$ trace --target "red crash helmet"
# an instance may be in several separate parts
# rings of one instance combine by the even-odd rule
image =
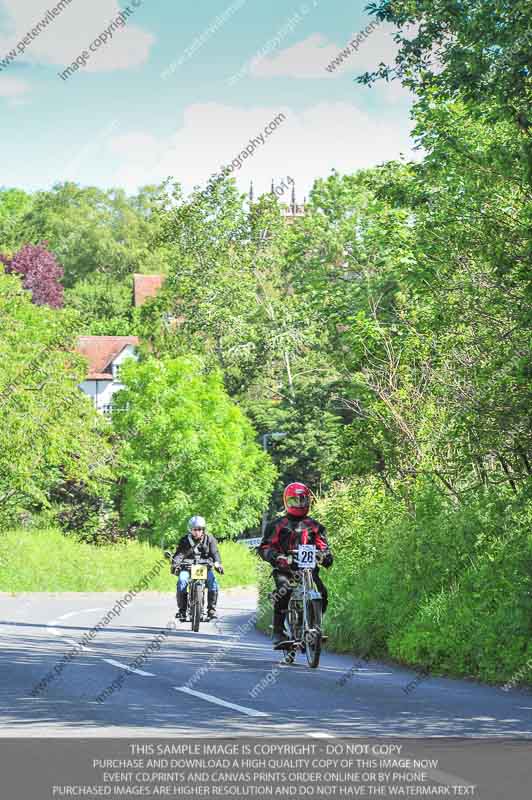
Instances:
[[[306,485],[298,482],[294,482],[286,486],[283,493],[283,500],[286,512],[291,515],[297,517],[305,517],[308,512],[310,504],[310,491]]]

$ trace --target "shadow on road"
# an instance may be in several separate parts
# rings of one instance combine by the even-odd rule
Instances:
[[[72,646],[63,637],[78,641],[91,626],[53,623],[62,636],[54,635],[45,623],[4,620],[0,653],[0,724],[4,735],[43,735],[43,731],[95,735],[105,729],[107,734],[164,735],[227,735],[249,733],[293,734],[321,730],[348,736],[532,736],[530,710],[516,710],[516,698],[487,687],[470,686],[458,681],[439,682],[429,679],[408,695],[403,692],[404,677],[380,664],[367,664],[351,673],[348,681],[340,682],[353,659],[326,654],[319,670],[309,670],[302,655],[294,666],[282,666],[267,637],[249,627],[250,612],[232,613],[194,634],[186,624],[171,632],[141,667],[154,677],[128,675],[122,688],[100,704],[95,699],[122,671],[104,661],[108,658],[127,665],[139,656],[166,624],[168,608],[161,607],[161,626],[143,624],[108,627],[100,631],[89,647],[73,660],[40,697],[31,697],[31,691]],[[268,714],[255,719],[174,690],[192,680],[192,688]],[[248,626],[242,638],[229,635],[241,626]],[[275,678],[256,692],[256,688],[270,674]],[[198,677],[198,671],[207,665],[207,671]]]

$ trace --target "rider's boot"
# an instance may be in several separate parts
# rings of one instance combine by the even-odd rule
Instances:
[[[187,595],[186,591],[177,593],[178,610],[176,617],[182,622],[186,622],[187,604]]]
[[[284,629],[285,612],[283,611],[274,610],[273,621],[273,648],[276,649],[280,648],[284,643],[288,641]]]
[[[208,590],[207,600],[208,606],[207,617],[209,620],[217,618],[216,608],[217,604],[218,596],[218,590]]]

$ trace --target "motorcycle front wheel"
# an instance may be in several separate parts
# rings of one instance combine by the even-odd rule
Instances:
[[[191,606],[190,610],[191,622],[191,627],[192,631],[197,632],[199,629],[201,619],[203,602],[203,587],[201,583],[197,583],[192,586],[191,593]]]
[[[307,602],[307,612],[308,628],[305,632],[305,651],[308,664],[312,668],[318,668],[321,652],[321,637],[322,615],[322,601],[318,599],[309,599]]]
[[[301,637],[301,613],[299,605],[292,597],[289,603],[285,621],[285,630],[290,640],[299,640]]]

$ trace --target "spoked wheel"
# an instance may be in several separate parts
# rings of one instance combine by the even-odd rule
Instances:
[[[301,630],[302,626],[301,624],[302,618],[301,607],[295,602],[291,600],[288,607],[288,612],[285,619],[285,631],[289,639],[294,640],[299,640],[301,637]]]
[[[292,628],[288,620],[288,613],[287,615],[284,622],[284,633],[287,639],[291,640],[293,637]]]
[[[203,588],[201,584],[198,584],[193,587],[191,595],[191,607],[190,611],[191,623],[191,627],[192,631],[197,632],[199,629],[201,618],[203,602]]]
[[[308,664],[312,668],[318,667],[321,653],[321,637],[322,615],[322,601],[318,599],[307,600],[307,615],[309,630],[305,631],[305,651]]]

